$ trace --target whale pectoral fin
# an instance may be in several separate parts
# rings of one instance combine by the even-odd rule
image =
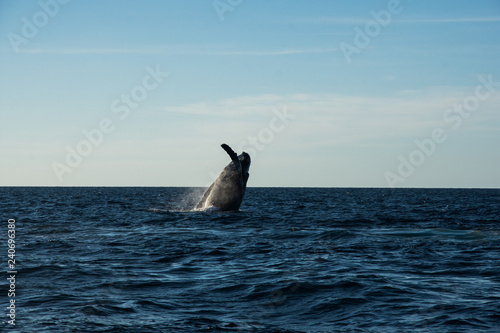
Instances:
[[[227,153],[231,158],[231,159],[234,163],[238,164],[240,163],[237,154],[226,144],[222,144],[221,146]]]

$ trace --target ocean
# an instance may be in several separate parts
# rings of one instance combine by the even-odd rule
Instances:
[[[500,332],[500,189],[388,189],[366,188],[248,188],[240,212],[189,212],[203,192],[201,188],[141,187],[2,187],[0,205],[4,229],[0,250],[3,255],[2,332],[383,332]]]

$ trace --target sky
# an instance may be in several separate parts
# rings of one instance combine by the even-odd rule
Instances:
[[[469,1],[454,0],[432,1],[391,0],[387,1],[194,0],[150,1],[51,0],[29,1],[0,1],[0,186],[208,186],[230,160],[220,145],[228,144],[239,154],[244,150],[252,156],[248,186],[363,187],[456,187],[500,188],[500,2],[495,0]]]

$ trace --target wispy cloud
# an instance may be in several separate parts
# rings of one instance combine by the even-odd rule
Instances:
[[[217,116],[228,118],[232,118],[253,115],[261,115],[267,113],[279,104],[282,104],[289,101],[291,97],[271,94],[262,94],[264,95],[246,96],[240,96],[212,102],[208,102],[196,103],[179,106],[170,106],[162,109],[163,112],[171,112],[196,115]]]
[[[264,126],[274,107],[275,109],[285,105],[291,114],[297,115],[289,134],[292,141],[298,146],[313,146],[364,145],[390,140],[394,142],[426,135],[436,127],[450,127],[443,120],[443,114],[456,103],[461,103],[475,88],[467,87],[433,87],[422,90],[414,91],[404,91],[389,97],[369,97],[329,94],[306,94],[241,96],[217,101],[162,108],[161,113],[173,112],[196,116],[209,116],[198,122],[193,121],[195,127],[199,127],[195,132],[206,131],[210,133],[219,132],[214,130],[214,126],[221,131],[225,128],[232,128],[236,134],[240,130],[243,134],[251,123],[254,128],[262,121]],[[461,131],[474,131],[476,127],[489,121],[490,128],[500,129],[500,119],[496,111],[500,102],[500,94],[497,93],[481,106],[481,110],[467,120],[468,126]]]
[[[237,55],[260,56],[287,55],[300,54],[325,53],[335,52],[339,48],[331,47],[315,47],[313,48],[292,48],[288,49],[266,50],[244,50],[224,51],[220,51],[208,54],[219,55]]]
[[[72,55],[78,55],[101,54],[123,54],[144,53],[148,53],[140,50],[128,49],[100,49],[96,48],[80,49],[66,48],[62,48],[52,49],[48,48],[46,49],[20,49],[19,53],[34,54],[49,54]]]
[[[490,17],[474,17],[452,18],[424,18],[402,19],[394,19],[393,22],[404,23],[422,24],[427,23],[459,23],[482,22],[496,22],[500,21],[500,16],[492,16]],[[365,17],[325,17],[307,18],[295,20],[294,23],[304,24],[331,25],[353,25],[366,24],[369,20],[373,19],[370,15]]]
[[[233,56],[281,56],[302,54],[325,53],[336,52],[338,48],[329,46],[325,47],[297,48],[265,49],[243,49],[233,46],[223,46],[191,45],[177,45],[173,46],[158,47],[152,46],[139,46],[136,48],[47,48],[43,49],[39,48],[25,49],[20,50],[21,53],[30,54],[47,54],[70,55],[90,55],[135,54],[170,55],[182,55]]]
[[[365,24],[367,21],[367,17],[313,17],[309,18],[297,18],[289,23],[301,24],[334,25],[336,24],[341,25],[350,25]]]
[[[397,19],[393,22],[406,23],[414,23],[418,24],[423,23],[459,23],[482,22],[496,22],[500,21],[500,17],[474,17],[470,18],[430,18],[432,19],[427,18],[405,19]]]

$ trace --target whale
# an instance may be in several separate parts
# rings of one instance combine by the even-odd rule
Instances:
[[[243,200],[249,175],[249,169],[251,162],[250,156],[246,152],[242,152],[239,156],[226,144],[222,144],[221,146],[231,158],[231,162],[222,170],[218,177],[204,193],[200,200],[195,207],[195,210],[205,210],[212,209],[220,211],[238,211]]]

